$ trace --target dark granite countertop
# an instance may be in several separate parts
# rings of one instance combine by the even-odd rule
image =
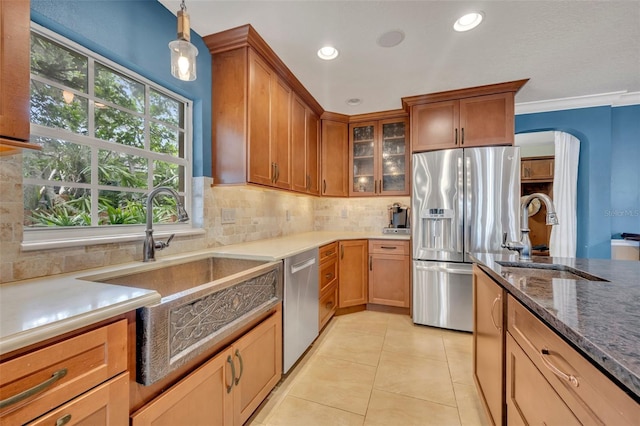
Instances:
[[[552,271],[502,266],[496,262],[517,261],[517,256],[511,255],[473,254],[472,256],[479,266],[567,341],[571,343],[596,365],[616,379],[639,399],[640,395],[640,261],[628,261],[597,259],[554,258],[533,256],[533,263],[558,264],[589,273],[608,281],[593,281]],[[562,276],[557,278],[552,275]]]

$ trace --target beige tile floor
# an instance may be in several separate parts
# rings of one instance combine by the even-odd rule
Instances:
[[[414,325],[409,316],[366,311],[333,318],[306,354],[247,423],[252,426],[281,425],[293,426],[358,425],[410,426],[415,425],[487,425],[472,377],[472,334]]]

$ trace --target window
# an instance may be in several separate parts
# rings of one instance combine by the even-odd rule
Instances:
[[[191,140],[191,102],[98,55],[34,24],[31,36],[31,107],[30,114],[32,141],[42,147],[42,151],[25,153],[23,157],[24,223],[26,241],[29,233],[37,234],[41,229],[87,233],[86,227],[93,227],[98,234],[104,229],[111,229],[106,233],[131,232],[129,225],[142,224],[146,221],[145,197],[153,187],[168,186],[179,193],[186,205],[190,206]],[[176,209],[173,199],[158,197],[154,206],[154,222],[174,222]]]

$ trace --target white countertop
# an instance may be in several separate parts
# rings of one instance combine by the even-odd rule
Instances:
[[[339,240],[370,239],[410,240],[410,235],[386,234],[379,232],[352,232],[314,231],[287,236],[219,247],[209,250],[213,255],[219,257],[229,257],[269,261],[280,260],[303,252],[310,249],[317,247]]]
[[[377,232],[321,232],[310,232],[186,253],[162,258],[152,263],[134,262],[106,267],[4,284],[0,284],[0,355],[4,354],[133,310],[160,302],[161,296],[155,291],[91,281],[118,275],[146,270],[209,256],[239,258],[269,261],[279,260],[334,241],[349,239],[384,239],[409,240],[410,235],[384,234]]]

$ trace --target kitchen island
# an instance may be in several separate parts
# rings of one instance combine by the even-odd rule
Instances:
[[[590,385],[577,368],[572,374],[572,366],[568,356],[562,357],[549,346],[550,340],[541,337],[541,327],[548,329],[562,345],[566,345],[600,372],[632,401],[631,406],[637,411],[640,398],[640,312],[637,308],[640,301],[640,262],[597,259],[534,257],[531,263],[519,262],[516,255],[473,254],[476,267],[474,278],[475,302],[474,307],[476,350],[476,382],[495,423],[511,418],[513,412],[518,411],[521,416],[525,409],[520,406],[510,412],[509,404],[518,405],[516,390],[522,392],[522,383],[518,383],[517,357],[508,347],[514,341],[520,344],[541,373],[552,383],[555,377],[561,377],[560,385],[552,388],[561,395],[567,388],[582,392]],[[497,381],[488,384],[482,373],[483,351],[486,347],[485,331],[496,334],[493,341],[502,351],[502,389]],[[495,402],[492,409],[490,400],[495,400],[500,393],[504,399],[502,404]],[[553,362],[561,366],[555,371],[548,366]],[[540,390],[531,388],[538,395]],[[591,408],[588,401],[584,406]]]

